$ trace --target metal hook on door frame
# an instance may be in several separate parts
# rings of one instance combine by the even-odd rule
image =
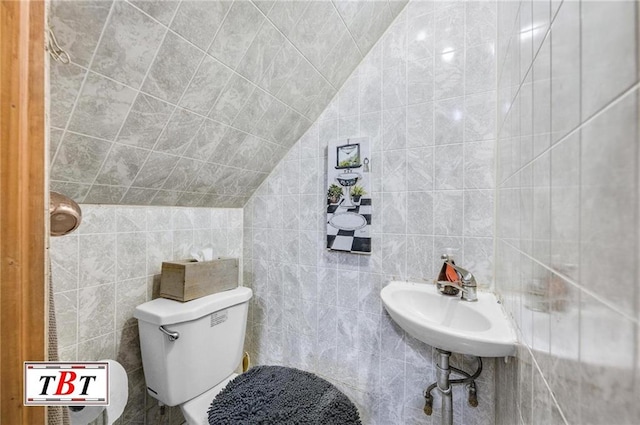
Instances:
[[[46,49],[49,53],[52,58],[57,61],[64,64],[69,64],[71,60],[69,54],[63,49],[59,45],[55,36],[52,29],[48,27],[48,39]]]

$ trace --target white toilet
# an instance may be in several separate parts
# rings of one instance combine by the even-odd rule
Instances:
[[[247,320],[248,302],[252,296],[251,288],[241,287],[211,295],[184,303],[162,298],[145,303],[136,308],[134,315],[138,320],[144,373],[149,395],[169,406],[179,405],[189,425],[208,425],[207,411],[213,399],[236,375],[235,371],[241,361]]]

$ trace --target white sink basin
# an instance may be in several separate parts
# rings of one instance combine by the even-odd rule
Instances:
[[[458,297],[445,296],[438,293],[434,284],[393,281],[381,290],[381,298],[386,309],[393,320],[410,335],[434,347],[447,351],[484,357],[498,357],[514,355],[516,347],[516,335],[501,306],[493,294],[484,292],[478,292],[478,302],[463,301]]]

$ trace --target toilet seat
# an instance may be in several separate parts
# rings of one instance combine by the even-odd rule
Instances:
[[[238,375],[233,373],[216,386],[194,398],[180,405],[184,417],[188,425],[208,425],[208,417],[207,413],[213,399],[225,388],[228,383]]]

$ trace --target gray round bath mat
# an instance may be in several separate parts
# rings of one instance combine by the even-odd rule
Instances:
[[[361,425],[358,411],[349,398],[329,382],[311,373],[288,367],[274,366],[257,366],[231,380],[213,401],[208,411],[208,420],[210,425],[281,425],[307,424],[320,425]]]

